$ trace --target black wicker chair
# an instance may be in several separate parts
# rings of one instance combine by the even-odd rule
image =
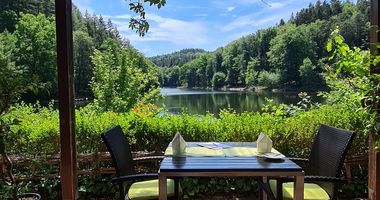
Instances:
[[[337,185],[345,182],[342,172],[342,167],[348,148],[352,142],[354,136],[354,132],[349,131],[325,125],[321,125],[319,130],[314,139],[309,159],[289,158],[293,160],[297,163],[304,163],[305,177],[305,186],[304,199],[337,199]],[[293,178],[274,178],[269,181],[271,190],[268,196],[272,198],[281,199],[293,199]],[[276,193],[272,193],[273,190]]]
[[[122,130],[120,126],[116,126],[102,134],[101,136],[107,147],[111,155],[116,172],[116,177],[112,179],[112,182],[119,185],[120,199],[158,199],[158,173],[140,174],[135,174],[134,167],[136,162],[145,161],[149,161],[160,160],[164,157],[162,156],[142,157],[133,159],[128,139],[124,135]],[[178,198],[180,189],[179,184],[177,180],[168,179],[167,184],[168,191],[167,192],[168,196]]]

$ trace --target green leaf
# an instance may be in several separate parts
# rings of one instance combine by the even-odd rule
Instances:
[[[335,42],[338,44],[342,44],[343,42],[343,38],[340,36],[336,36],[335,38]]]
[[[328,52],[331,52],[332,50],[332,41],[329,39],[327,43],[327,44],[326,48]]]

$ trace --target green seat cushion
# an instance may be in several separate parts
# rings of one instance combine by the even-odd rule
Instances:
[[[159,184],[157,179],[155,180],[144,181],[133,183],[131,186],[128,192],[128,197],[132,200],[142,200],[153,199],[157,199],[159,195]],[[174,196],[175,192],[174,191],[174,180],[170,179],[167,179],[167,196]],[[181,190],[180,187],[179,190]]]
[[[330,198],[327,192],[317,184],[309,183],[305,183],[304,186],[304,199],[307,200],[329,200]],[[294,186],[294,182],[285,182],[287,183],[283,183],[282,192],[283,190],[283,199],[286,200],[292,200],[294,196],[293,197]],[[275,195],[276,197],[276,193],[277,189],[276,188],[277,184],[276,180],[270,180],[269,182],[271,189]]]

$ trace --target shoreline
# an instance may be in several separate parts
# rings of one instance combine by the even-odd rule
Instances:
[[[235,92],[252,92],[256,93],[267,92],[274,92],[272,93],[281,92],[307,92],[314,93],[322,91],[327,91],[322,88],[318,89],[312,89],[312,90],[304,88],[270,88],[262,86],[242,87],[225,87],[214,89],[215,88],[205,87],[194,87],[190,88],[188,87],[184,87],[180,86],[182,87],[162,87],[160,88],[164,88],[183,89],[194,90],[215,91]]]

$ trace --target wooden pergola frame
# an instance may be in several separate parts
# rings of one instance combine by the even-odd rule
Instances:
[[[65,200],[72,200],[77,199],[76,155],[75,138],[75,120],[74,97],[73,49],[72,28],[72,0],[55,0],[56,27],[57,45],[57,60],[58,82],[59,115],[60,119],[60,172],[61,194],[61,198]],[[380,172],[380,154],[375,150],[374,133],[370,133],[369,144],[369,157],[368,188],[370,200],[380,199]],[[371,3],[371,52],[375,55],[379,54],[377,45],[380,39],[378,29],[380,20],[379,9],[379,0],[372,0]],[[380,73],[379,67],[373,66],[373,73]]]
[[[371,132],[373,133],[369,133],[369,152],[368,175],[368,194],[370,200],[380,199],[380,152],[376,151],[375,146],[375,133]],[[379,4],[379,0],[371,0],[371,21],[370,42],[370,46],[371,54],[378,55],[379,53],[378,45],[380,41],[379,23],[380,21]],[[376,74],[380,73],[380,66],[371,66],[371,72]]]

